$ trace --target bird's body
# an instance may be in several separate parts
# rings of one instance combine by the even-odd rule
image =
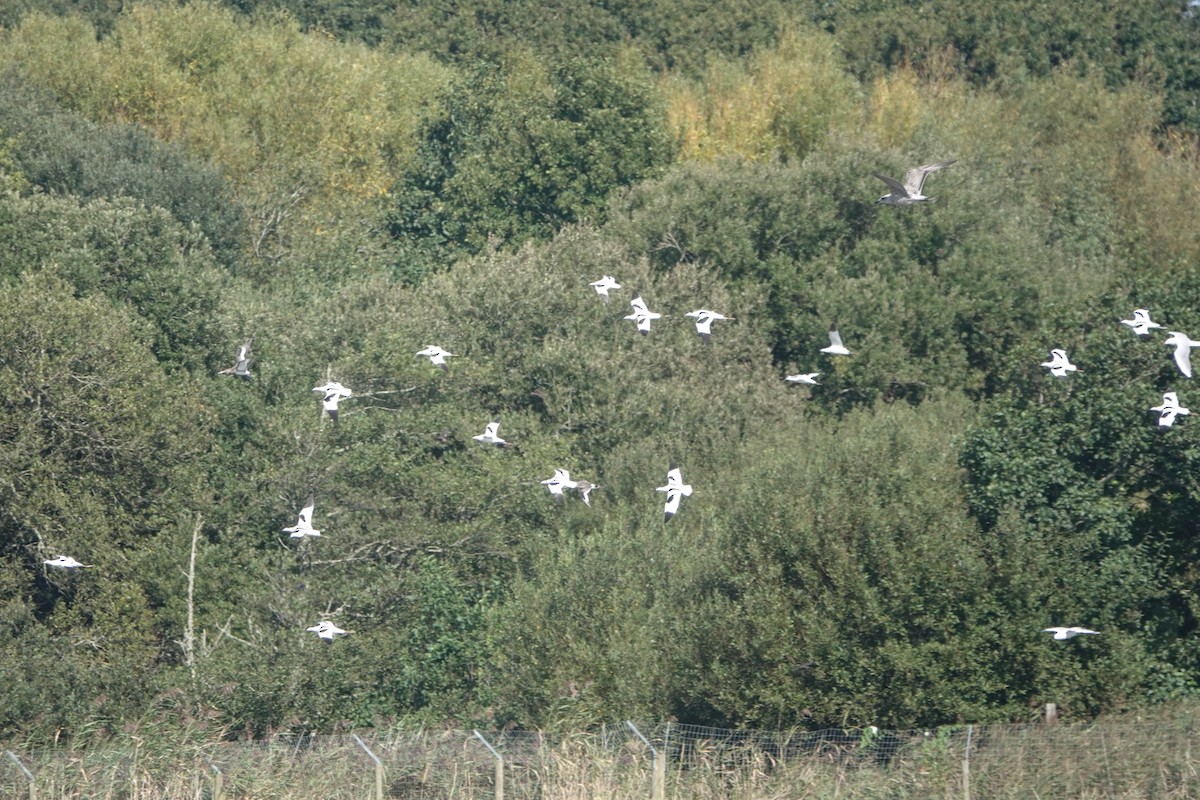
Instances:
[[[322,402],[322,408],[330,417],[335,423],[338,419],[338,409],[339,403],[343,395],[335,393],[324,395]]]
[[[339,400],[352,397],[352,391],[338,382],[331,381],[321,386],[314,387],[312,391],[323,393],[322,406],[324,411],[336,422],[338,418],[338,410]]]
[[[83,564],[72,557],[60,554],[53,559],[45,560],[43,563],[47,566],[58,569],[66,569],[68,570],[89,567],[93,565]]]
[[[589,285],[594,288],[598,295],[602,298],[606,304],[609,300],[609,291],[623,288],[613,277],[605,274],[601,279],[591,282]]]
[[[1191,340],[1186,334],[1176,331],[1172,331],[1164,342],[1168,346],[1174,346],[1174,359],[1181,373],[1186,377],[1191,378],[1192,374],[1190,359],[1190,352],[1193,347],[1200,347],[1200,341]]]
[[[442,371],[448,371],[448,367],[445,359],[455,355],[435,345],[430,345],[415,354],[419,357],[428,357],[432,365],[439,367]]]
[[[584,480],[579,480],[574,482],[574,487],[580,496],[583,502],[590,507],[590,492],[601,487]]]
[[[851,351],[844,346],[839,331],[835,329],[831,329],[828,334],[829,335],[830,345],[820,349],[820,352],[835,355],[851,355]]]
[[[486,426],[484,433],[473,437],[474,440],[502,447],[509,445],[505,440],[498,435],[499,421],[493,421]]]
[[[307,628],[306,631],[316,633],[318,637],[328,642],[332,642],[336,636],[348,634],[348,632],[329,621],[324,620],[315,625]]]
[[[1052,375],[1058,378],[1065,378],[1072,372],[1077,371],[1078,367],[1071,363],[1065,350],[1058,348],[1050,350],[1051,359],[1045,362],[1041,362],[1040,366],[1046,367]]]
[[[705,344],[711,344],[711,326],[713,321],[718,320],[726,320],[733,319],[722,314],[705,309],[698,309],[698,310],[686,313],[685,316],[696,319],[696,328],[697,332]]]
[[[564,491],[567,489],[576,488],[577,483],[571,480],[569,471],[564,469],[556,469],[554,474],[551,478],[541,481],[547,488],[554,498],[555,502],[561,504],[564,498]]]
[[[281,530],[290,534],[290,538],[298,539],[302,539],[306,537],[321,537],[321,531],[313,528],[312,523],[312,519],[315,503],[314,498],[309,498],[307,504],[303,507],[299,513],[296,525]]]
[[[1173,426],[1177,416],[1183,416],[1190,415],[1190,410],[1180,405],[1176,392],[1165,392],[1161,404],[1150,409],[1159,413],[1158,426],[1163,429]]]
[[[667,482],[665,486],[657,487],[655,491],[666,492],[666,498],[664,506],[664,521],[668,521],[677,513],[681,499],[692,494],[692,485],[683,483],[681,471],[676,465],[671,464],[667,474]]]
[[[1042,632],[1052,633],[1055,640],[1065,640],[1070,639],[1078,635],[1098,635],[1100,632],[1080,627],[1065,627],[1058,626],[1046,628]]]
[[[956,163],[954,159],[929,164],[911,169],[906,173],[903,183],[892,178],[878,173],[871,173],[886,184],[892,191],[879,198],[876,202],[891,205],[909,205],[930,199],[922,194],[924,184],[929,174],[933,172]]]
[[[651,322],[662,317],[662,315],[658,313],[650,311],[640,294],[635,293],[630,303],[632,308],[632,313],[623,318],[635,322],[638,330],[643,336],[648,335],[651,329]]]
[[[238,353],[233,366],[225,370],[221,370],[218,374],[230,374],[248,381],[254,377],[249,370],[249,365],[250,361],[249,356],[252,340],[248,338],[239,348]]]
[[[818,372],[812,373],[788,375],[783,379],[790,384],[796,384],[819,385],[817,378],[822,373]]]
[[[1121,323],[1129,327],[1138,336],[1144,337],[1149,335],[1151,329],[1159,329],[1163,326],[1152,321],[1148,309],[1136,309],[1131,319],[1121,320]]]

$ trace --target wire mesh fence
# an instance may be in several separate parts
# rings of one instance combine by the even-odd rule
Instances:
[[[592,800],[626,798],[765,800],[802,797],[857,798],[897,797],[994,798],[1200,799],[1200,718],[1185,715],[1152,723],[960,726],[933,730],[885,731],[873,728],[777,732],[720,729],[678,724],[602,725],[590,731],[566,735],[521,731],[397,731],[341,736],[280,736],[261,742],[195,743],[183,746],[137,741],[102,747],[15,752],[0,760],[0,797],[173,799],[180,798],[403,798],[407,800]],[[666,766],[655,779],[655,760]]]

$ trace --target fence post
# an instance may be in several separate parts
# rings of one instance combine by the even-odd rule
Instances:
[[[964,800],[970,800],[970,749],[973,730],[973,726],[968,725],[967,737],[962,766],[963,782],[963,796]]]
[[[652,755],[652,800],[665,800],[665,753],[660,753],[638,729],[632,721],[627,720],[626,725],[645,745],[650,751]]]
[[[669,749],[668,747],[671,723],[668,721],[665,727],[662,746],[659,758],[655,766],[656,779],[659,792],[656,796],[656,800],[665,800],[665,792],[666,770],[667,764],[669,757]]]
[[[472,732],[484,745],[495,759],[495,800],[503,800],[504,796],[504,760],[501,754],[497,752],[481,733],[477,729]]]
[[[15,753],[10,750],[6,750],[5,753],[18,767],[27,779],[29,788],[29,796],[30,800],[36,800],[37,795],[34,775],[23,763]]]
[[[217,765],[210,759],[206,756],[206,760],[208,761],[209,767],[213,774],[212,800],[222,800],[223,790],[223,773]]]
[[[383,800],[383,785],[384,769],[382,761],[374,754],[357,734],[353,734],[352,737],[363,751],[369,756],[374,763],[375,775],[375,796],[376,800]]]

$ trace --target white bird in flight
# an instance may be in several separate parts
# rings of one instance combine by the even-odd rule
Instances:
[[[331,381],[321,386],[314,387],[312,391],[323,393],[322,407],[336,423],[338,416],[338,406],[340,399],[352,397],[352,391],[338,382]]]
[[[1048,368],[1052,375],[1059,378],[1065,378],[1069,373],[1079,370],[1076,366],[1070,362],[1066,352],[1064,349],[1057,348],[1050,351],[1051,359],[1045,362],[1041,362],[1040,366]]]
[[[316,625],[307,628],[306,631],[316,633],[318,637],[327,641],[332,642],[336,636],[349,633],[331,622],[323,620]]]
[[[439,367],[442,371],[448,371],[448,367],[445,359],[455,355],[435,345],[429,345],[415,354],[419,357],[428,357],[432,365]]]
[[[298,539],[302,539],[306,537],[320,537],[322,531],[312,528],[312,517],[315,505],[314,499],[310,497],[307,503],[300,511],[296,525],[282,529],[283,532],[288,532],[291,538]]]
[[[68,569],[85,568],[93,565],[84,564],[69,556],[65,555],[58,555],[53,559],[45,560],[43,563],[47,566],[59,569]]]
[[[249,355],[252,343],[252,339],[247,339],[239,348],[238,353],[233,366],[225,370],[221,370],[218,374],[231,374],[237,377],[249,380],[253,377],[249,369],[250,360]]]
[[[1065,627],[1058,626],[1046,628],[1042,632],[1052,633],[1055,640],[1065,640],[1070,639],[1078,635],[1098,635],[1099,632],[1085,628],[1079,627]]]
[[[633,312],[623,318],[635,321],[638,331],[644,336],[650,332],[652,320],[662,318],[661,314],[649,311],[645,302],[638,293],[635,293],[630,302]]]
[[[830,345],[820,349],[820,352],[836,355],[848,355],[852,352],[844,346],[838,330],[832,328],[829,332]]]
[[[484,433],[473,437],[474,440],[502,447],[508,446],[508,443],[498,435],[499,421],[493,421],[486,425]]]
[[[1153,407],[1149,410],[1160,412],[1158,423],[1159,427],[1166,428],[1172,426],[1179,415],[1190,415],[1190,410],[1180,405],[1176,392],[1165,392],[1163,396],[1161,404]]]
[[[686,313],[684,316],[696,319],[696,329],[704,344],[711,344],[711,326],[713,321],[718,320],[732,320],[732,317],[728,317],[722,314],[705,309],[698,309],[698,310]]]
[[[787,383],[795,384],[820,385],[816,379],[822,373],[818,372],[789,375],[784,378]]]
[[[922,194],[923,186],[929,174],[933,172],[956,163],[955,159],[928,164],[908,170],[902,183],[890,177],[877,173],[871,173],[877,178],[884,182],[892,191],[880,197],[876,202],[891,205],[908,205],[930,199]]]
[[[1190,349],[1196,347],[1200,347],[1200,341],[1191,340],[1187,335],[1181,332],[1172,331],[1164,342],[1168,346],[1174,346],[1174,359],[1181,373],[1186,377],[1191,378],[1192,374],[1190,359]]]
[[[668,521],[677,513],[681,498],[692,494],[692,485],[683,483],[681,471],[675,464],[671,464],[667,474],[667,482],[665,486],[657,487],[655,491],[666,492],[666,498],[664,506],[664,521]]]
[[[623,288],[613,277],[605,274],[601,279],[591,282],[589,285],[594,288],[598,295],[602,298],[606,304],[609,300],[609,291]]]
[[[1131,319],[1121,320],[1121,323],[1129,327],[1136,335],[1144,337],[1149,335],[1151,329],[1161,329],[1161,325],[1151,320],[1148,309],[1136,309]]]
[[[564,490],[570,488],[577,488],[577,483],[570,478],[569,471],[562,469],[556,469],[554,475],[550,478],[540,482],[548,488],[556,503],[562,504],[564,497]]]

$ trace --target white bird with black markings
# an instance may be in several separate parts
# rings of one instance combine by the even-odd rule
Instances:
[[[251,348],[252,339],[247,339],[239,348],[238,353],[233,366],[225,370],[221,370],[218,374],[230,374],[249,381],[253,376],[249,370],[250,359],[249,356]]]
[[[1098,635],[1100,632],[1081,627],[1070,627],[1057,626],[1044,629],[1042,632],[1053,633],[1052,638],[1056,640],[1067,640],[1079,635]]]
[[[306,631],[316,633],[318,637],[328,642],[332,642],[336,636],[345,635],[349,632],[342,629],[330,621],[324,620],[315,625],[307,628]]]
[[[820,352],[835,355],[850,355],[852,351],[845,347],[837,329],[831,329],[828,333],[830,345],[820,349]]]
[[[819,372],[812,372],[814,373],[797,374],[785,376],[784,380],[789,383],[794,385],[798,385],[802,384],[815,386],[820,385],[817,380],[821,373]]]
[[[1040,363],[1040,366],[1046,367],[1054,377],[1061,378],[1067,377],[1071,372],[1078,371],[1078,367],[1071,363],[1065,350],[1060,348],[1055,348],[1050,351],[1051,356],[1050,360]]]
[[[1131,319],[1121,320],[1121,323],[1129,327],[1134,333],[1140,337],[1149,336],[1151,329],[1161,329],[1163,326],[1151,320],[1148,309],[1136,309],[1133,314]]]
[[[1159,413],[1158,426],[1162,428],[1169,428],[1175,423],[1176,417],[1190,415],[1190,410],[1180,405],[1176,391],[1163,393],[1161,404],[1150,409]]]
[[[449,352],[438,346],[434,345],[429,345],[415,354],[419,357],[428,357],[432,365],[439,367],[443,371],[448,371],[447,363],[445,359],[448,357],[454,357],[454,354]]]
[[[546,486],[556,503],[562,504],[564,499],[564,491],[567,489],[576,488],[577,483],[571,480],[569,471],[564,469],[556,469],[554,475],[550,478],[540,482]]]
[[[637,329],[643,336],[648,335],[651,329],[652,320],[659,319],[663,316],[658,313],[650,311],[640,294],[635,293],[630,302],[632,309],[632,313],[624,317],[624,319],[636,322]]]
[[[498,435],[499,421],[493,421],[486,425],[484,433],[473,437],[474,440],[504,448],[510,444]]]
[[[53,559],[46,560],[43,562],[46,566],[57,569],[73,570],[74,569],[91,567],[93,565],[84,564],[69,556],[60,554]]]
[[[719,320],[731,320],[734,318],[706,309],[699,309],[694,311],[686,313],[685,316],[691,318],[695,318],[695,323],[696,329],[704,344],[711,344],[711,326],[714,321]]]
[[[657,487],[655,491],[666,492],[666,500],[664,506],[664,521],[668,521],[677,513],[682,497],[692,495],[692,485],[683,483],[681,471],[675,464],[671,464],[667,474],[667,482],[665,486]]]
[[[884,204],[901,206],[913,204],[930,199],[922,194],[924,183],[931,173],[954,164],[956,160],[949,160],[929,164],[911,169],[906,173],[903,183],[892,178],[878,173],[871,173],[877,178],[885,183],[892,191],[880,197],[876,202]]]
[[[302,539],[306,537],[321,537],[321,531],[313,528],[312,523],[312,519],[315,506],[315,502],[314,498],[310,497],[307,503],[300,511],[296,525],[281,530],[290,534],[290,538],[297,539]]]
[[[1179,370],[1185,377],[1192,378],[1192,371],[1190,357],[1191,348],[1200,347],[1200,341],[1191,340],[1187,335],[1181,332],[1172,331],[1164,342],[1168,346],[1175,347],[1173,356]]]
[[[613,290],[622,289],[621,285],[612,276],[604,275],[601,279],[591,282],[589,285],[594,288],[597,293],[605,303],[609,302],[610,297],[609,292]]]
[[[352,391],[338,382],[332,380],[321,386],[314,387],[313,391],[323,393],[322,406],[336,424],[338,418],[338,409],[339,401],[352,396]]]

